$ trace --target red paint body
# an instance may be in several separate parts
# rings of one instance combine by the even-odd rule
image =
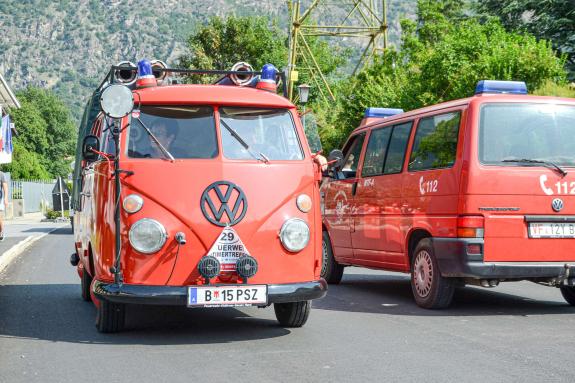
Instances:
[[[335,258],[339,263],[404,272],[410,272],[410,255],[413,233],[417,232],[431,238],[458,238],[458,218],[469,216],[479,219],[475,224],[484,229],[483,262],[575,262],[575,239],[537,239],[528,237],[526,216],[569,216],[575,220],[575,167],[571,166],[563,167],[568,173],[564,178],[550,168],[539,166],[502,166],[482,164],[479,159],[478,145],[480,112],[483,105],[495,103],[533,103],[539,105],[564,105],[575,106],[575,100],[521,95],[481,95],[449,102],[413,111],[377,121],[373,119],[354,130],[348,143],[357,135],[366,134],[356,176],[345,179],[325,181],[322,190],[324,213],[323,223],[330,236]],[[408,165],[420,119],[459,110],[461,116],[455,161],[451,167],[430,170],[408,171]],[[401,173],[365,177],[361,175],[370,134],[376,129],[394,126],[409,121],[413,122]],[[558,197],[564,201],[564,207],[559,213],[552,210],[551,201]],[[547,177],[546,185],[554,190],[553,195],[546,194],[541,185],[542,176]],[[556,182],[566,183],[568,190],[558,193]]]
[[[209,159],[176,159],[173,163],[168,160],[129,158],[122,149],[120,165],[123,170],[134,171],[133,175],[121,175],[122,197],[134,193],[144,197],[144,207],[137,213],[129,214],[122,210],[120,231],[122,240],[121,263],[124,283],[136,285],[171,286],[185,286],[205,283],[197,271],[198,260],[206,254],[223,229],[210,223],[203,215],[200,208],[200,198],[206,187],[216,181],[225,180],[242,187],[248,201],[247,213],[241,222],[233,226],[251,254],[259,262],[259,271],[248,283],[255,284],[278,284],[319,280],[321,251],[321,218],[319,209],[318,168],[314,165],[300,120],[294,105],[284,98],[266,91],[234,86],[178,85],[134,90],[138,95],[135,99],[143,105],[206,105],[214,107],[219,150],[218,157]],[[254,160],[230,160],[223,156],[218,110],[219,106],[286,108],[292,115],[304,155],[304,160],[271,161],[267,164]],[[88,269],[95,280],[113,282],[113,276],[109,270],[113,263],[115,249],[114,200],[114,181],[110,176],[112,168],[104,159],[83,168],[82,209],[74,214],[74,233],[77,250],[81,260],[79,269]],[[130,245],[127,233],[134,222],[145,217],[155,219],[165,226],[168,236],[166,243],[158,252],[151,254],[138,253]],[[310,244],[297,254],[284,250],[278,235],[281,227],[287,218],[301,218],[308,223],[311,233]],[[296,207],[296,197],[303,193],[310,195],[314,207],[305,214]],[[176,259],[177,244],[174,237],[177,232],[183,232],[187,240]],[[211,283],[238,283],[236,274],[228,278],[216,277]],[[92,129],[92,134],[98,134],[103,117],[99,116]],[[127,134],[121,134],[121,147],[126,148]],[[124,126],[129,122],[125,117],[122,122]]]

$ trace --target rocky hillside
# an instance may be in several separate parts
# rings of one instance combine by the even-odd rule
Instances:
[[[31,85],[52,88],[69,105],[75,118],[79,118],[82,105],[91,91],[101,80],[108,66],[123,60],[135,61],[143,57],[163,59],[169,64],[175,64],[179,55],[185,51],[185,38],[212,15],[261,15],[276,19],[287,29],[288,19],[286,1],[282,0],[154,0],[150,1],[128,0],[0,0],[0,70],[13,88],[18,89]],[[390,40],[397,43],[399,15],[412,15],[415,7],[415,0],[401,1],[390,1],[388,17],[390,21]],[[333,6],[318,14],[322,19],[335,22],[344,16],[347,0],[331,0],[331,4],[342,2],[341,7]]]

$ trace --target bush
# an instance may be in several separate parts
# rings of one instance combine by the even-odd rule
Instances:
[[[48,219],[55,219],[61,217],[61,212],[50,209],[48,209],[45,214],[45,217]],[[69,212],[70,211],[66,210],[64,212],[64,217],[69,218]]]

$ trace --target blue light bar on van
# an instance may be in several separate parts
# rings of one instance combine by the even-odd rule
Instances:
[[[527,87],[525,82],[519,81],[509,81],[487,80],[482,80],[477,83],[475,94],[491,93],[500,94],[527,94]]]
[[[392,108],[388,108],[368,107],[370,108],[366,108],[364,117],[368,117],[383,118],[390,117],[404,112],[403,109]]]

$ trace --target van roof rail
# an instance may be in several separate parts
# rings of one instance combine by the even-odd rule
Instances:
[[[154,68],[154,71],[171,73],[182,76],[199,75],[203,75],[207,76],[214,75],[218,75],[226,77],[233,74],[240,75],[253,75],[255,76],[263,74],[261,71],[242,71],[220,70],[189,69],[173,68]],[[120,83],[116,78],[116,71],[121,69],[123,71],[132,71],[137,72],[137,66],[121,66],[113,65],[103,80],[98,87],[97,91],[101,90],[109,84]],[[276,74],[276,82],[281,83],[283,96],[288,98],[286,82],[286,74],[282,71],[278,71]]]

